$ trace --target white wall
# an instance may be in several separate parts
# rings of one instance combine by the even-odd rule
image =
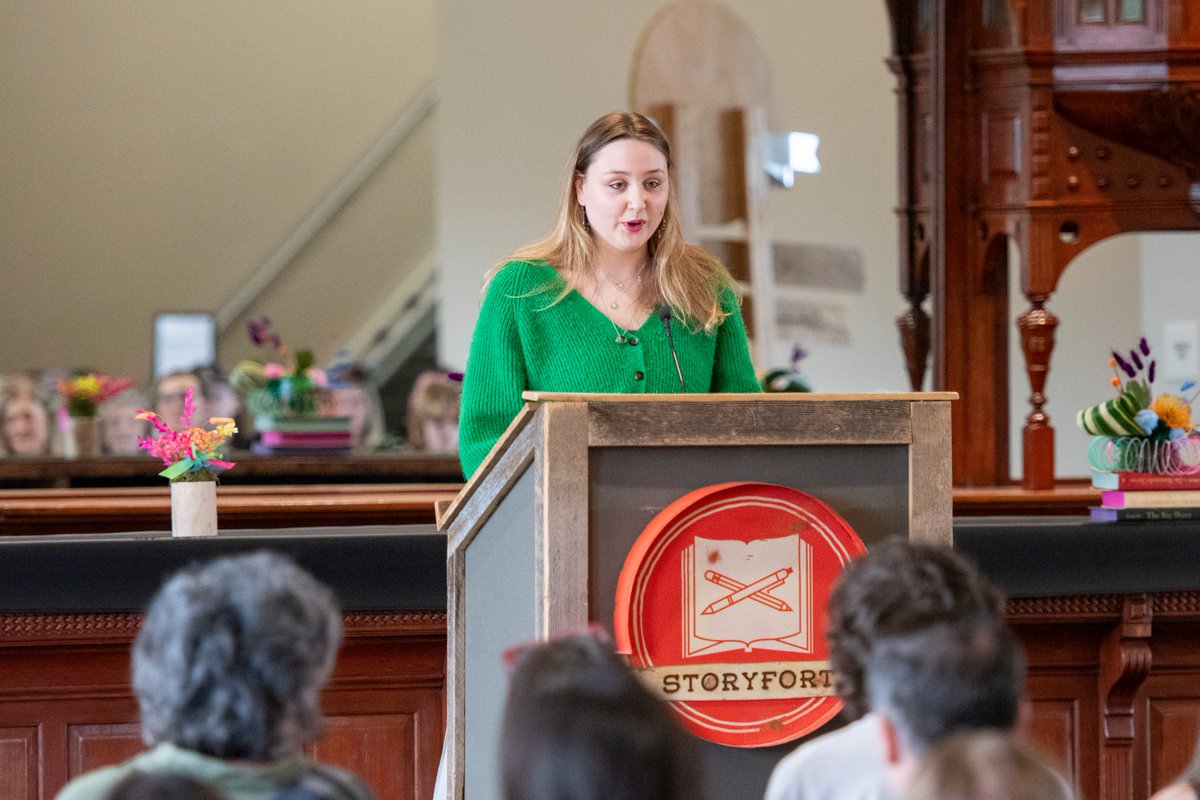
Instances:
[[[1044,306],[1060,319],[1045,392],[1047,399],[1045,409],[1055,430],[1055,473],[1058,478],[1088,475],[1087,448],[1091,438],[1075,426],[1076,411],[1114,397],[1109,381],[1113,374],[1107,363],[1113,349],[1124,351],[1135,345],[1142,334],[1142,311],[1139,298],[1142,289],[1143,235],[1127,234],[1102,241],[1081,253],[1066,269],[1055,293]],[[1031,390],[1015,324],[1016,318],[1031,306],[1019,289],[1019,263],[1015,251],[1010,256],[1010,308],[1013,325],[1010,340],[1010,475],[1019,480],[1023,473],[1022,430],[1031,407],[1028,402]]]
[[[552,223],[568,157],[583,128],[602,113],[627,107],[631,66],[638,37],[665,3],[616,0],[600,4],[534,0],[502,4],[479,4],[463,0],[440,0],[437,73],[441,103],[439,111],[438,208],[443,300],[440,323],[440,356],[448,365],[463,367],[477,310],[482,276],[490,266],[523,243],[544,233]],[[759,39],[774,73],[776,120],[781,128],[808,130],[822,135],[823,174],[799,177],[795,189],[772,191],[767,220],[776,239],[859,249],[868,272],[864,294],[829,296],[847,308],[853,340],[848,347],[802,342],[812,353],[802,367],[818,391],[907,390],[894,319],[904,308],[898,289],[895,205],[896,161],[894,80],[883,61],[890,49],[884,3],[864,3],[851,15],[841,5],[804,0],[745,0],[725,5],[743,17]]]

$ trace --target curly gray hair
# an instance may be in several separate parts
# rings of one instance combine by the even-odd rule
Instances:
[[[206,564],[185,568],[167,581],[152,602],[132,652],[133,686],[140,705],[143,737],[148,744],[165,742],[223,759],[268,760],[293,752],[320,736],[323,726],[318,696],[331,671],[341,635],[340,613],[331,591],[290,560],[273,552],[219,558]]]

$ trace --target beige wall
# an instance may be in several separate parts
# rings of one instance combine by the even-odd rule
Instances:
[[[4,313],[0,315],[0,373],[30,367],[83,365],[147,380],[150,363],[152,314],[160,310],[215,310],[222,306],[433,78],[434,6],[431,0],[355,0],[353,4],[306,0],[209,0],[203,3],[165,3],[154,0],[0,0],[0,257],[4,266]],[[405,264],[432,248],[432,125],[426,125],[301,256],[295,271],[268,292],[254,310],[272,315],[290,342],[328,350],[376,302]],[[240,323],[222,341],[221,360],[227,364],[248,350]]]

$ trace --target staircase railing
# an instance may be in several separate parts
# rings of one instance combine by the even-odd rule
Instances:
[[[218,336],[222,333],[255,303],[264,290],[293,262],[296,257],[329,222],[391,155],[400,147],[429,116],[438,104],[434,87],[430,84],[425,86],[397,119],[338,183],[328,193],[231,298],[216,313]]]

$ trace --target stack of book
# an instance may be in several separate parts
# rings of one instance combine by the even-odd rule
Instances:
[[[1102,490],[1101,506],[1090,508],[1092,521],[1200,520],[1200,474],[1163,474],[1124,471],[1120,472],[1094,472],[1091,485]]]
[[[266,417],[260,416],[255,419],[255,425],[260,437],[251,450],[257,453],[267,455],[336,455],[348,452],[352,446],[350,419],[346,417]]]

